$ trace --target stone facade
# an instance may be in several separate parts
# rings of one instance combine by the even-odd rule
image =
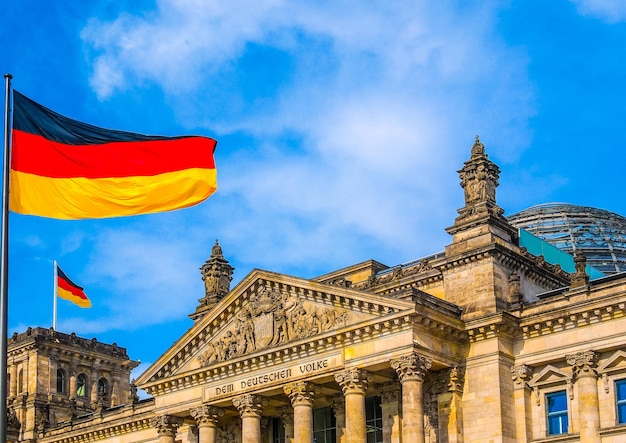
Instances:
[[[310,280],[255,269],[231,290],[232,269],[217,242],[201,271],[206,293],[191,317],[195,324],[135,382],[153,397],[139,402],[128,377],[135,363],[127,357],[124,349],[38,328],[15,337],[9,344],[9,421],[13,440],[46,443],[58,442],[305,443],[352,443],[602,442],[626,442],[626,314],[626,275],[618,274],[589,282],[581,264],[572,275],[519,247],[517,231],[509,225],[495,198],[501,171],[488,157],[478,137],[459,175],[465,203],[448,231],[452,240],[443,253],[391,268],[372,259]],[[55,374],[61,368],[69,379],[68,391],[59,393]],[[333,417],[324,434],[317,434],[322,417],[325,410]],[[88,392],[76,396],[78,374],[85,375]]]

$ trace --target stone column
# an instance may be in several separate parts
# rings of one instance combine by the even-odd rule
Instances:
[[[400,443],[401,439],[401,427],[399,409],[399,402],[401,394],[400,384],[396,382],[389,382],[378,386],[378,392],[381,398],[382,425],[383,427],[383,443]]]
[[[425,443],[424,426],[423,385],[423,378],[427,370],[431,367],[432,361],[430,358],[414,353],[410,355],[391,360],[391,367],[395,369],[402,386],[402,442]]]
[[[281,420],[281,422],[284,428],[285,438],[285,443],[294,443],[294,412],[293,408],[286,406],[288,407],[282,407],[277,409],[277,412]]]
[[[17,397],[18,377],[17,364],[14,359],[10,366],[10,384],[9,395],[12,399],[13,398]]]
[[[204,405],[190,410],[191,417],[193,417],[197,424],[199,434],[198,443],[217,443],[217,426],[220,417],[224,415],[224,410],[215,406],[207,405]]]
[[[159,443],[175,443],[175,439],[178,428],[183,424],[183,419],[179,417],[175,416],[167,415],[163,415],[151,419],[151,425],[157,429]]]
[[[75,398],[77,394],[76,395],[77,385],[77,367],[76,365],[73,361],[70,365],[69,378],[69,390],[68,394],[70,398]]]
[[[516,437],[518,441],[529,441],[532,437],[532,423],[531,398],[531,390],[527,382],[532,378],[533,372],[533,368],[527,365],[523,364],[511,368],[513,383],[514,381],[514,404],[516,423]]]
[[[284,387],[284,392],[290,398],[294,413],[294,443],[313,443],[313,417],[312,408],[315,395],[315,386],[311,383],[304,381],[286,384]]]
[[[58,360],[58,356],[53,351],[49,356],[49,381],[48,394],[57,394],[56,386],[57,388],[57,376]]]
[[[110,389],[109,400],[108,404],[110,408],[111,407],[119,405],[123,402],[120,397],[120,376],[121,374],[118,366],[117,365],[112,368],[111,373],[111,381],[109,389]]]
[[[579,434],[581,443],[600,443],[602,439],[599,434],[600,424],[599,403],[597,385],[597,380],[598,376],[595,368],[597,364],[597,354],[593,351],[587,351],[565,356],[567,363],[573,367],[573,375],[578,387],[579,423]]]
[[[340,386],[345,398],[345,427],[346,443],[366,443],[366,423],[365,396],[371,377],[366,370],[356,368],[352,368],[335,374],[335,380]]]
[[[232,399],[233,403],[239,412],[242,422],[242,443],[261,443],[261,415],[263,407],[266,402],[261,396],[254,394],[244,394]]]
[[[336,423],[336,443],[346,443],[345,426],[346,421],[345,414],[345,399],[343,395],[338,395],[332,398],[332,408],[334,412]]]
[[[99,380],[98,373],[98,367],[95,366],[91,368],[90,381],[90,388],[91,386],[90,395],[90,402],[94,408],[98,403],[98,384]]]

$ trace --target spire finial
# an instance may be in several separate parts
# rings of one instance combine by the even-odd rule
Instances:
[[[223,255],[223,253],[220,245],[219,244],[218,240],[216,238],[215,243],[215,244],[212,248],[211,257],[222,257]]]
[[[484,144],[480,142],[479,135],[476,135],[475,140],[475,142],[471,150],[471,156],[474,157],[480,155],[485,155],[485,149]]]

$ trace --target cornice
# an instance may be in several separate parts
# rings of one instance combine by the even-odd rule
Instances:
[[[616,319],[626,317],[626,302],[615,300],[609,303],[589,302],[581,305],[575,306],[570,305],[557,307],[553,307],[549,310],[526,317],[522,317],[520,324],[523,339],[527,339],[540,336]]]
[[[543,287],[554,289],[569,285],[569,274],[564,271],[558,266],[553,265],[547,262],[541,257],[535,256],[531,254],[524,248],[519,248],[513,245],[503,245],[497,242],[492,242],[491,244],[451,257],[438,267],[443,272],[462,268],[487,259],[494,259],[507,268],[524,275],[526,278]]]
[[[471,342],[475,342],[494,338],[509,337],[513,337],[519,333],[519,318],[507,312],[502,312],[466,322],[466,331]]]
[[[128,405],[103,416],[97,415],[93,415],[87,419],[70,422],[64,425],[49,429],[36,440],[42,443],[52,442],[57,443],[84,443],[96,441],[101,441],[120,437],[120,435],[151,429],[153,429],[150,423],[153,414],[153,402],[149,402],[142,406],[132,405]],[[131,416],[126,415],[131,408],[134,414]]]

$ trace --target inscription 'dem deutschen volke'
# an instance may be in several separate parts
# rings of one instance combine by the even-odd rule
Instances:
[[[324,372],[342,367],[343,362],[340,356],[336,355],[321,359],[299,363],[292,366],[286,367],[265,372],[258,375],[242,378],[238,378],[232,381],[225,380],[225,382],[220,383],[216,383],[206,387],[204,391],[204,399],[205,401],[250,390],[271,386],[275,384],[283,384],[288,382],[292,379],[300,379],[303,375],[307,375]]]

